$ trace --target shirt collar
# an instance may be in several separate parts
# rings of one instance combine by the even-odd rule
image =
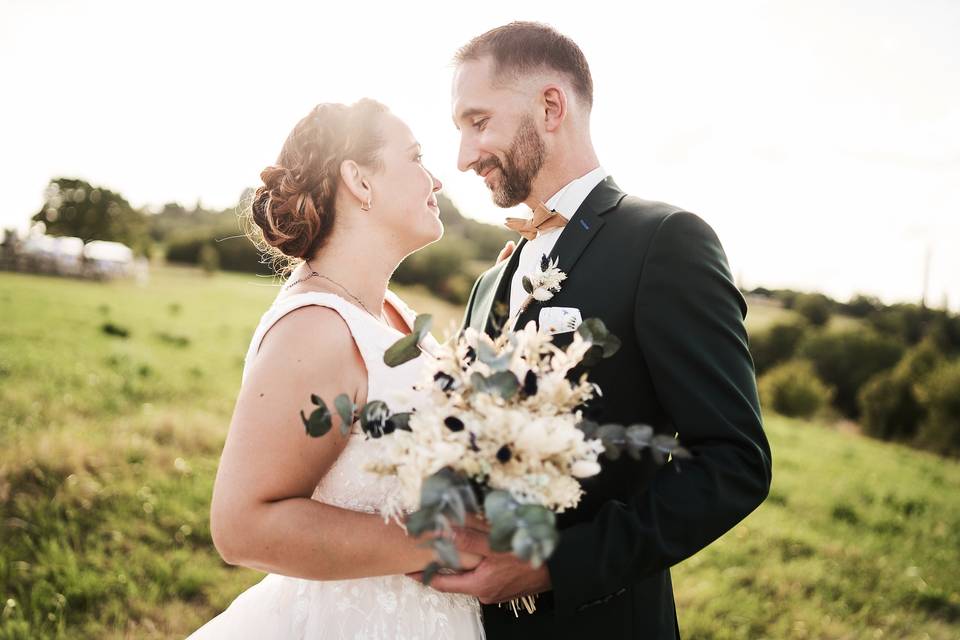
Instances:
[[[569,182],[543,204],[549,209],[555,209],[569,220],[576,212],[589,194],[608,174],[601,165],[586,174]]]

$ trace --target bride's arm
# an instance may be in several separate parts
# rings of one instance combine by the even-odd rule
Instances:
[[[302,409],[308,416],[314,407],[309,401],[311,392],[320,395],[331,408],[335,396],[345,392],[359,403],[365,402],[366,374],[361,357],[345,323],[335,311],[314,305],[295,310],[277,322],[269,331],[239,393],[215,483],[211,511],[211,532],[216,548],[226,562],[268,572],[320,580],[344,579],[406,573],[421,569],[432,560],[432,551],[420,547],[396,523],[385,523],[379,514],[364,514],[310,500],[315,487],[347,443],[335,413],[332,431],[318,439],[307,436],[298,413]],[[478,558],[463,556],[466,566],[475,565]]]

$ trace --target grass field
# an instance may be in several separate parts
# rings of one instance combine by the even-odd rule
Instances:
[[[240,591],[260,578],[260,573],[224,566],[211,545],[206,515],[210,493],[250,334],[277,290],[254,276],[220,274],[208,278],[190,270],[158,269],[146,287],[128,283],[100,284],[0,272],[0,640],[47,638],[180,638],[220,610]],[[774,485],[769,501],[726,536],[674,570],[681,629],[687,638],[960,638],[960,465],[927,454],[818,426],[769,417],[767,427],[774,451]],[[459,309],[432,300],[425,291],[397,290],[416,308],[434,313],[441,327],[458,318]]]

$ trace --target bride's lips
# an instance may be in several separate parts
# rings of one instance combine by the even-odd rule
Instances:
[[[435,211],[436,214],[439,215],[440,211],[437,201],[433,199],[432,199],[427,202],[428,207]]]

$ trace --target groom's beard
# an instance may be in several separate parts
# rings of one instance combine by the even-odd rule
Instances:
[[[504,154],[505,160],[503,164],[496,156],[492,156],[480,164],[475,171],[481,174],[488,166],[500,170],[499,180],[492,190],[493,201],[500,208],[510,208],[523,202],[529,197],[532,183],[539,173],[544,163],[546,151],[544,143],[536,130],[532,117],[528,116],[521,121],[510,147]]]

